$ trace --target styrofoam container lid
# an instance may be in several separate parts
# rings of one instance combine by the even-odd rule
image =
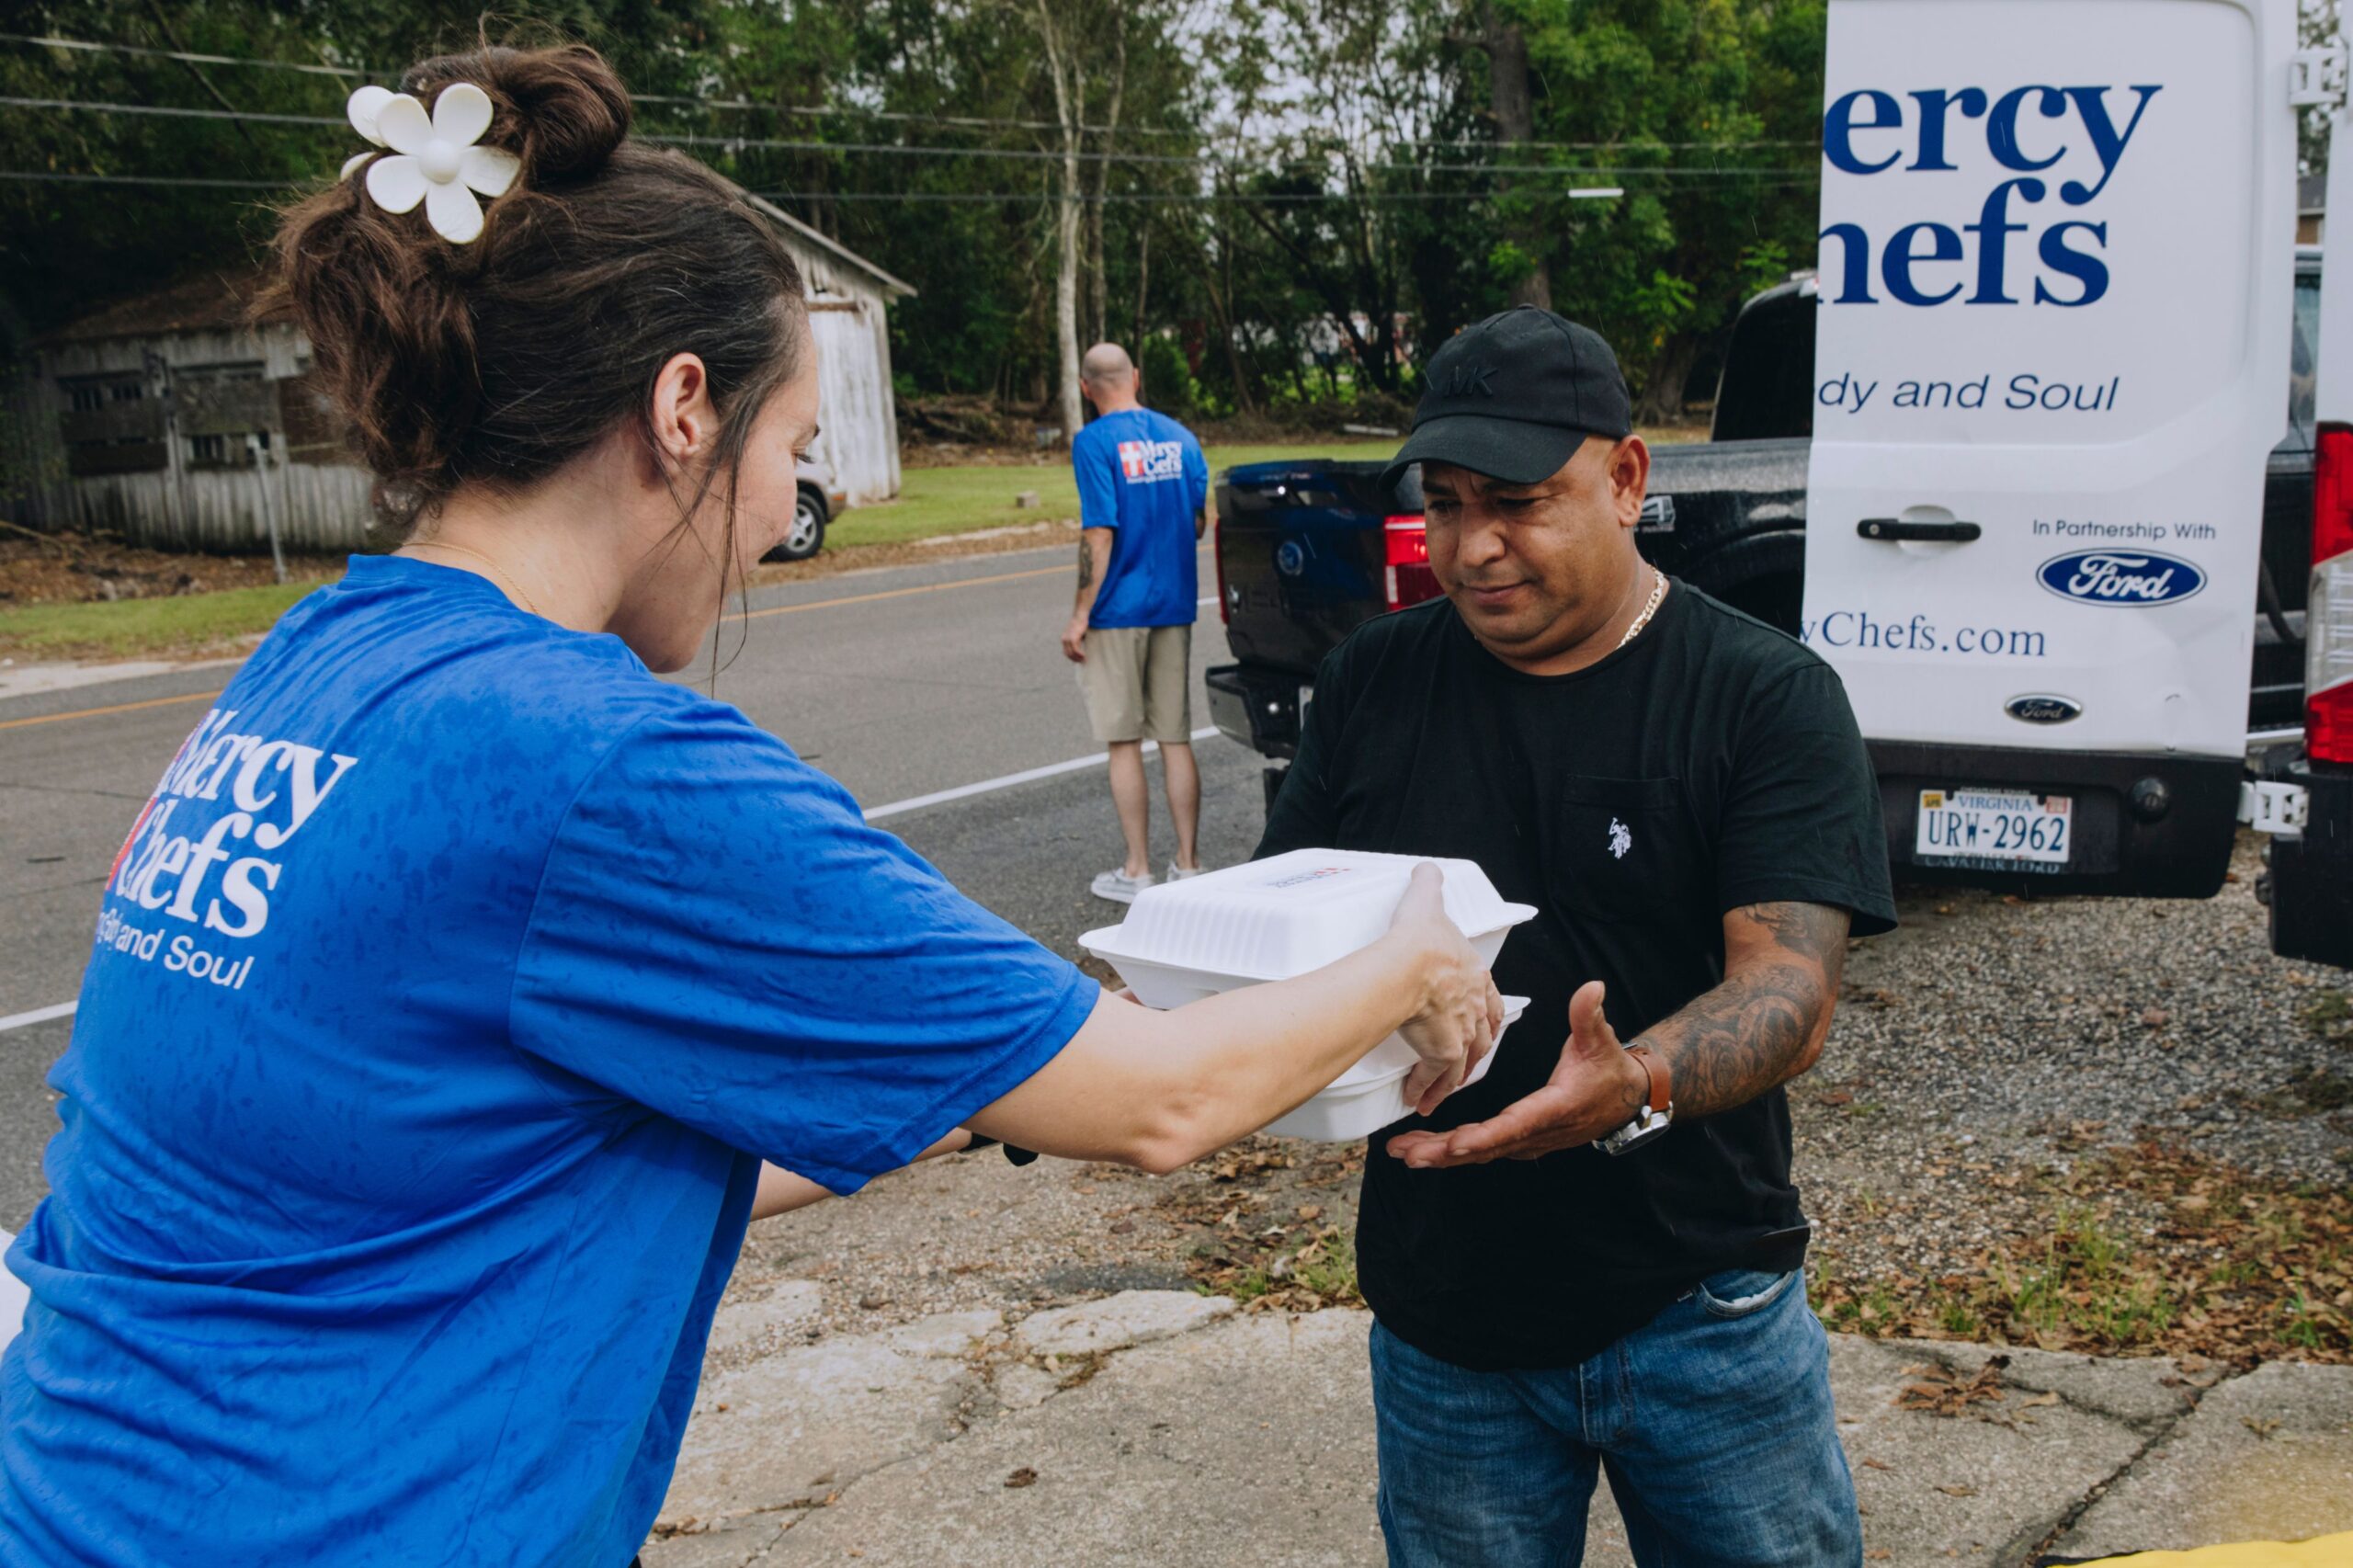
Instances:
[[[1483,869],[1471,860],[1340,850],[1304,849],[1147,889],[1137,897],[1121,925],[1082,936],[1082,946],[1108,960],[1127,958],[1253,980],[1286,980],[1313,971],[1370,945],[1386,933],[1416,865],[1432,862],[1443,871],[1445,912],[1467,937],[1490,934],[1530,919],[1534,907],[1505,902]]]

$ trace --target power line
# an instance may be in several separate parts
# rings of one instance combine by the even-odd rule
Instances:
[[[1083,162],[1214,168],[1257,167],[1252,161],[1188,155],[1079,151],[1070,154],[1041,149],[951,147],[790,139],[750,138],[643,133],[637,139],[655,144],[733,151],[784,151],[893,156],[994,159],[1029,162],[1055,162],[1069,156]],[[1733,166],[1697,168],[1631,165],[1564,167],[1559,165],[1408,161],[1364,165],[1370,172],[1469,173],[1519,176],[1650,176],[1677,178],[1733,177],[1790,174],[1787,168]],[[176,106],[136,105],[104,101],[0,97],[3,108],[331,128],[348,126],[343,117],[308,116]],[[1317,166],[1328,160],[1305,154],[1277,162],[1278,166]]]
[[[1495,191],[1439,191],[1251,193],[1218,191],[1116,193],[1076,198],[1085,204],[1248,205],[1279,206],[1358,202],[1375,205],[1431,201],[1478,201],[1493,199]],[[926,204],[1031,204],[1060,199],[1050,191],[996,192],[784,191],[757,193],[773,201]],[[0,170],[0,182],[286,190],[304,182],[189,176]],[[1621,187],[1575,188],[1550,194],[1573,199],[1613,199],[1627,194]],[[1813,177],[1782,176],[1761,183],[1779,187],[1810,185]]]
[[[638,139],[657,144],[685,147],[716,147],[728,150],[820,151],[892,155],[896,154],[1057,162],[1067,156],[1085,163],[1107,162],[1164,165],[1198,165],[1210,161],[1194,155],[1079,151],[1070,153],[1043,149],[908,146],[897,143],[870,143],[667,133],[638,133]]]
[[[886,119],[984,129],[998,128],[1058,131],[1063,128],[1056,121],[932,115],[855,106],[766,104],[747,99],[718,99],[631,92],[631,102],[722,110],[771,112],[807,116],[853,115]],[[107,52],[193,63],[238,65],[347,79],[368,75],[361,68],[165,50],[106,41],[68,39],[55,36],[0,33],[0,41],[85,52]],[[1142,126],[1113,127],[1082,124],[1078,129],[1090,133],[1171,135],[1195,135],[1187,129]]]
[[[136,105],[83,100],[0,97],[0,107],[24,108],[111,113],[139,116],[349,128],[347,117],[312,116],[156,105]]]
[[[292,182],[181,176],[119,176],[47,171],[0,171],[0,180],[21,182],[51,182],[103,185],[126,185],[271,189],[285,189]]]
[[[747,99],[712,99],[684,96],[631,93],[632,102],[732,112],[766,112],[813,118],[854,116],[892,121],[972,129],[1063,130],[1060,122],[1037,119],[956,116],[891,110],[864,106],[771,104]],[[196,63],[240,65],[342,78],[368,75],[361,68],[165,50],[131,45],[47,36],[0,33],[0,41],[79,51],[109,52]],[[1573,151],[1603,151],[1626,147],[1624,141],[1497,141],[1493,138],[1416,138],[1420,145]],[[1737,141],[1652,141],[1640,146],[1681,152],[1772,147],[1819,148],[1819,139],[1749,139]],[[1082,123],[1078,128],[1083,133],[1210,137],[1213,133],[1190,129],[1136,125],[1115,127]]]
[[[1494,192],[1446,191],[1442,192],[1306,193],[1237,193],[1215,192],[1118,193],[1076,198],[1084,204],[1211,204],[1222,202],[1253,205],[1302,205],[1341,202],[1479,201],[1492,198]],[[1001,193],[926,193],[789,191],[759,193],[765,200],[939,203],[1051,202],[1060,199],[1051,192]],[[1620,187],[1588,187],[1556,193],[1574,199],[1616,199],[1626,193]]]
[[[365,74],[356,68],[166,50],[117,43],[74,40],[58,37],[0,33],[0,41],[84,52],[110,52],[191,63],[256,66],[310,74],[346,77]]]

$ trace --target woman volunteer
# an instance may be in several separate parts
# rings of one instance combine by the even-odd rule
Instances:
[[[1049,1153],[1170,1169],[1280,1115],[1402,1026],[1424,1057],[1413,1085],[1433,1106],[1492,1037],[1497,999],[1423,870],[1383,943],[1316,974],[1156,1015],[1124,1004],[961,896],[894,839],[867,828],[847,794],[730,708],[654,677],[696,657],[727,591],[790,526],[796,452],[816,433],[816,369],[797,271],[765,218],[700,165],[627,141],[627,95],[591,51],[489,50],[416,66],[402,96],[361,88],[351,118],[380,146],[284,221],[281,290],[406,542],[290,610],[182,745],[109,870],[72,1046],[52,1074],[63,1125],[46,1156],[51,1192],[7,1257],[33,1301],[0,1369],[0,1562],[24,1564],[626,1563],[655,1517],[689,1410],[708,1327],[752,1213],[762,1158],[842,1193],[969,1128]]]

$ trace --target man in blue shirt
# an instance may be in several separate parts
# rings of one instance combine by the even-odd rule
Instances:
[[[1207,526],[1208,470],[1199,444],[1182,425],[1139,403],[1140,374],[1122,347],[1105,342],[1089,350],[1082,362],[1082,388],[1099,415],[1073,439],[1072,449],[1082,508],[1083,539],[1075,607],[1062,639],[1064,655],[1075,664],[1096,735],[1108,748],[1110,782],[1126,848],[1122,866],[1093,879],[1094,894],[1123,904],[1154,883],[1148,839],[1149,801],[1142,744],[1158,742],[1177,848],[1166,874],[1172,881],[1198,874],[1199,772],[1190,747],[1190,634],[1198,602],[1196,547]]]

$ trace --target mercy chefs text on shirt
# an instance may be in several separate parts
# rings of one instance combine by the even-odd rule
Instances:
[[[1084,528],[1116,529],[1117,540],[1088,618],[1091,628],[1189,626],[1196,619],[1198,602],[1196,515],[1206,506],[1210,488],[1207,464],[1196,438],[1177,422],[1151,409],[1136,408],[1105,415],[1082,429],[1071,443]]]
[[[95,943],[193,980],[242,990],[256,960],[239,947],[264,929],[269,918],[269,898],[287,869],[284,850],[358,759],[281,738],[234,731],[235,710],[210,710],[181,747],[115,858]],[[227,805],[199,826],[204,804]]]

